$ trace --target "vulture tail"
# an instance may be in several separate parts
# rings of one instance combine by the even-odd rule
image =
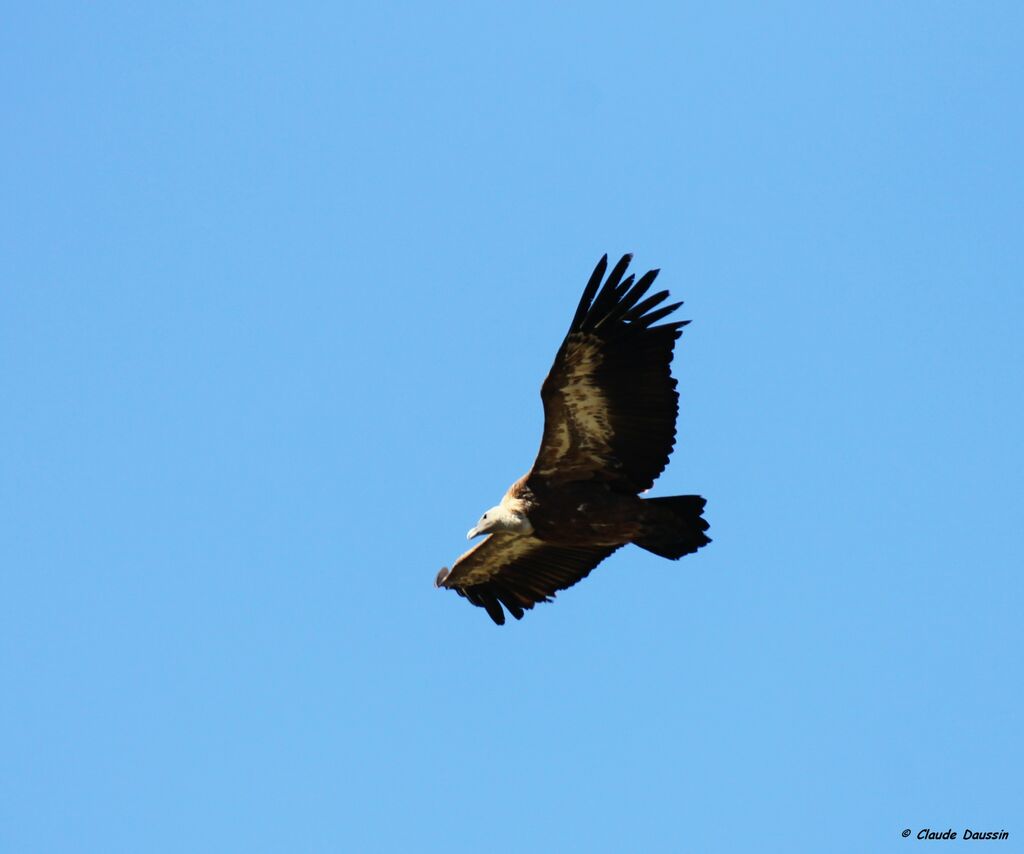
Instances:
[[[706,502],[703,497],[695,495],[644,499],[644,525],[641,534],[632,540],[637,546],[660,556],[675,560],[693,552],[712,541],[704,534],[710,525],[701,517]]]

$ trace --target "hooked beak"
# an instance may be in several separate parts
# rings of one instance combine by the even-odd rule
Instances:
[[[481,533],[476,526],[468,531],[467,536],[467,540],[471,540],[477,536]]]

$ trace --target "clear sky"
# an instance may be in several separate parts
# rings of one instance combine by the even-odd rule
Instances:
[[[1021,713],[1024,325],[1024,14],[1019,3],[18,4],[0,27],[0,413],[0,655],[0,850],[12,852],[523,852],[906,852],[926,843],[900,837],[903,829],[1009,830],[998,851],[1024,850]],[[532,463],[543,422],[538,390],[596,259],[627,251],[660,276],[691,319],[673,363],[682,396],[678,447],[654,494],[703,493],[714,544],[677,564],[625,548],[569,592],[502,628],[432,579],[466,547],[464,533]]]

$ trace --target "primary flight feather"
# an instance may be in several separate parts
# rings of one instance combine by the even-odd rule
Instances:
[[[451,589],[486,611],[497,625],[505,623],[505,609],[519,620],[528,609],[578,582],[613,551],[630,542],[673,561],[710,543],[702,513],[706,500],[696,495],[641,499],[664,469],[674,446],[678,396],[670,368],[674,345],[687,321],[662,322],[682,303],[664,304],[668,291],[647,295],[659,272],[653,269],[637,279],[624,277],[632,256],[624,255],[607,276],[608,256],[602,257],[588,281],[571,324],[541,391],[545,421],[540,450],[532,469],[509,488],[499,504],[485,513],[466,537],[489,536],[438,574],[435,585]]]

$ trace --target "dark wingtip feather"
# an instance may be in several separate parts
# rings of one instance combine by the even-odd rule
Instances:
[[[634,275],[632,273],[622,281],[615,290],[613,295],[613,299],[616,303],[620,302],[624,294],[628,292],[633,285],[634,281]]]
[[[491,596],[482,597],[483,605],[491,619],[498,625],[504,625],[505,621],[505,614],[497,599]]]
[[[632,323],[639,323],[643,321],[645,314],[653,309],[669,297],[669,293],[666,289],[652,295],[637,304],[624,315],[624,319]]]
[[[512,615],[516,620],[521,620],[525,612],[516,599],[515,595],[510,591],[500,590],[495,593],[498,599]]]
[[[434,583],[435,588],[439,588],[444,585],[444,583],[450,573],[450,569],[447,567],[442,567],[437,574]]]
[[[623,255],[609,274],[599,292],[584,317],[581,318],[580,330],[591,330],[604,318],[613,311],[623,291],[621,283],[632,257],[630,253]]]
[[[588,300],[586,305],[581,301],[570,331],[581,332],[598,332],[612,336],[632,329],[646,329],[675,311],[682,303],[676,303],[653,311],[670,296],[666,289],[643,299],[660,272],[660,268],[649,270],[634,283],[634,275],[622,279],[633,256],[627,252],[619,260],[595,295],[594,290],[595,284],[593,275],[584,295]]]
[[[681,306],[683,302],[677,302],[657,309],[643,316],[641,322],[646,326],[651,326],[659,320],[670,314]]]
[[[620,259],[610,273],[602,290],[602,296],[609,293],[609,296],[615,292],[619,285],[633,257],[632,253],[626,253]]]
[[[608,262],[608,255],[604,254],[595,267],[582,295],[570,327],[570,331],[576,330],[589,310],[606,271]]]
[[[617,305],[606,317],[597,324],[596,329],[620,323],[640,299],[650,288],[660,271],[656,269],[647,272],[633,285],[627,288],[622,288],[617,300]],[[630,276],[625,282],[632,283],[633,276]]]

